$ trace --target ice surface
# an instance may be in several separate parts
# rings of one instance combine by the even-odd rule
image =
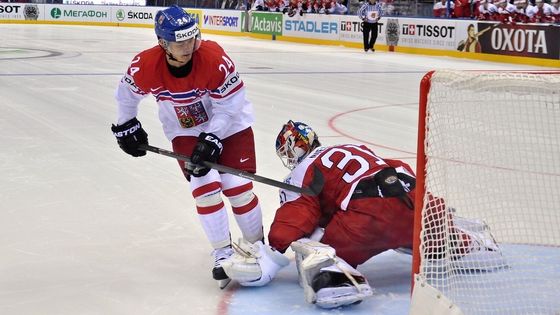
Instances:
[[[376,291],[375,297],[355,307],[325,311],[304,303],[293,263],[268,287],[251,289],[235,286],[221,292],[210,276],[211,250],[201,229],[187,184],[173,159],[151,154],[143,158],[133,158],[120,151],[109,128],[116,118],[114,89],[135,54],[157,43],[151,29],[45,25],[5,25],[1,25],[0,69],[0,294],[0,314],[116,314],[269,314],[276,311],[285,314],[407,314],[410,277],[410,257],[388,252],[359,267],[368,277]],[[274,153],[274,139],[282,124],[289,119],[304,121],[313,126],[325,144],[360,142],[368,144],[381,156],[404,159],[414,165],[419,80],[426,71],[441,68],[468,69],[535,69],[533,67],[381,52],[366,55],[361,50],[329,46],[324,47],[232,37],[203,35],[221,43],[237,65],[255,108],[256,118],[255,130],[259,175],[281,180],[287,173]],[[142,103],[139,115],[152,145],[169,148],[157,117],[155,101],[150,96]],[[276,189],[256,183],[255,190],[263,204],[265,227],[270,225],[278,201]],[[235,226],[232,230],[234,240],[240,233]]]

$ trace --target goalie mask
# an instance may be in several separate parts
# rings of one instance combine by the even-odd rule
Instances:
[[[294,122],[289,120],[282,128],[276,139],[276,152],[286,167],[291,170],[295,168],[308,154],[320,145],[317,134],[313,130],[312,128],[305,124],[300,122]]]
[[[197,22],[186,12],[180,7],[176,5],[173,5],[168,8],[157,12],[155,18],[155,32],[157,37],[161,42],[162,47],[168,52],[174,48],[178,49],[183,46],[189,46],[185,53],[192,53],[199,48],[201,35]]]

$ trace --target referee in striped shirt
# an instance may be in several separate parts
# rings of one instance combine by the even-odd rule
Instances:
[[[378,34],[378,22],[382,15],[382,9],[381,4],[376,1],[378,0],[366,0],[364,4],[360,8],[357,14],[359,18],[363,21],[362,26],[364,49],[365,52],[371,51],[375,51],[374,47]]]

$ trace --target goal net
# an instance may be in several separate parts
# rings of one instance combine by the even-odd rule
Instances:
[[[421,82],[418,145],[415,238],[413,265],[415,281],[410,314],[543,314],[560,315],[560,72],[495,72],[435,71],[427,74]],[[460,227],[465,226],[477,235],[486,235],[486,241],[495,241],[498,247],[491,254],[500,253],[502,259],[466,245]]]

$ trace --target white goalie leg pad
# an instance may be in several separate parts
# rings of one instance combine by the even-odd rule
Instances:
[[[302,282],[302,278],[301,274],[302,272],[300,268],[303,260],[303,255],[299,253],[295,252],[295,257],[296,267],[298,274],[298,283],[300,286],[300,287],[304,288],[304,283]]]
[[[325,232],[324,228],[319,227],[314,230],[314,231],[309,237],[310,240],[319,242],[322,238]],[[304,258],[302,253],[295,252],[295,256],[296,266],[299,276],[301,273],[300,267]],[[298,276],[298,282],[299,284],[303,289],[304,285],[302,282],[302,277]]]
[[[330,246],[317,241],[312,240],[308,238],[302,238],[298,240],[291,243],[291,247],[293,251],[302,255],[303,256],[302,267],[305,269],[310,269],[317,268],[317,266],[322,265],[320,268],[327,266],[332,264],[333,260],[336,256],[336,250]]]
[[[296,253],[296,261],[301,285],[304,289],[304,294],[305,298],[308,303],[316,304],[323,308],[331,308],[358,303],[367,297],[371,296],[373,292],[367,281],[360,272],[335,255],[336,253],[333,248],[325,244],[304,238],[292,243],[291,247]],[[314,281],[319,274],[324,272],[343,274],[347,281],[320,288],[314,288]],[[297,259],[299,254],[301,259]]]
[[[460,232],[468,235],[470,239],[470,243],[468,248],[463,249],[466,253],[453,260],[453,267],[460,269],[471,270],[490,271],[505,268],[508,266],[500,248],[494,238],[489,227],[484,221],[472,219],[468,219],[454,215],[453,220],[455,226]]]
[[[333,282],[331,286],[327,285],[324,287],[318,289],[315,285],[316,293],[316,305],[323,308],[333,308],[360,303],[363,299],[373,296],[373,291],[366,278],[357,270],[348,264],[343,260],[337,257],[335,260],[335,264],[321,269],[320,273],[329,272],[332,274],[343,274],[347,281],[341,283],[339,282]]]
[[[291,247],[296,255],[296,261],[300,285],[303,287],[305,300],[309,303],[314,304],[316,301],[316,295],[311,285],[314,278],[320,272],[321,268],[329,266],[334,264],[334,258],[336,257],[334,248],[322,243],[307,238],[303,238],[291,243]]]
[[[244,286],[263,286],[267,284],[274,278],[278,271],[289,264],[289,259],[279,252],[264,244],[260,241],[251,244],[241,238],[238,244],[234,245],[235,251],[234,255],[222,263],[225,273],[232,279],[237,281]]]

